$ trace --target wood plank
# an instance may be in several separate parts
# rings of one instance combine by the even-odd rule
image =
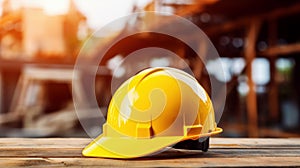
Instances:
[[[16,157],[81,157],[81,151],[92,139],[86,138],[39,138],[35,139],[27,138],[2,138],[0,141],[0,157],[9,157],[7,156]],[[223,153],[230,153],[225,156],[234,156],[238,155],[238,152],[244,153],[247,151],[249,155],[256,155],[260,153],[265,153],[269,156],[273,156],[274,154],[283,155],[287,152],[288,153],[290,151],[295,153],[300,156],[300,138],[296,138],[284,139],[283,138],[275,139],[265,138],[267,139],[247,138],[211,138],[210,152]],[[166,151],[163,155],[177,155],[202,154],[202,151],[175,150]],[[268,150],[272,152],[268,153]]]
[[[300,148],[300,138],[252,138],[212,138],[210,139],[211,147],[214,148],[219,148],[217,147],[226,148],[274,148],[283,148],[281,147],[288,148]]]
[[[5,167],[64,167],[128,167],[298,167],[300,164],[299,157],[289,157],[278,159],[278,157],[261,157],[257,157],[247,158],[240,157],[234,158],[224,158],[220,159],[210,158],[184,158],[168,159],[170,158],[162,159],[159,158],[155,159],[151,158],[143,159],[121,160],[113,159],[91,158],[0,158],[0,165],[5,165]]]
[[[35,149],[44,148],[81,148],[91,142],[91,138],[0,138],[0,153],[3,148],[37,148]],[[212,148],[216,148],[218,146],[226,147],[230,144],[234,144],[234,146],[230,146],[230,148],[248,148],[254,146],[261,148],[267,147],[269,146],[273,146],[277,148],[284,146],[289,147],[296,147],[300,148],[300,138],[211,138],[210,141]]]
[[[207,153],[203,153],[202,151],[196,150],[183,150],[170,148],[169,150],[154,156],[159,158],[168,157],[180,157],[195,156],[199,156],[211,158],[218,158],[241,157],[239,156],[246,157],[253,157],[257,156],[270,157],[287,157],[300,156],[300,148],[295,146],[291,147],[284,145],[279,148],[272,146],[268,146],[262,147],[245,145],[245,147],[234,144],[229,144],[226,146],[222,146],[224,145],[218,146],[216,145],[211,147]],[[77,157],[82,157],[81,153],[83,146],[82,147],[72,148],[64,147],[66,148],[6,148],[2,148],[1,151],[0,158],[11,157],[51,157],[53,158],[68,157],[72,158]]]
[[[46,156],[57,157],[61,156],[62,157],[70,157],[77,156],[75,157],[81,156],[81,150],[92,140],[85,138],[87,139],[75,138],[49,138],[51,139],[45,138],[46,139],[40,138],[35,139],[29,138],[2,138],[4,139],[0,139],[0,157],[14,156],[19,157],[25,157],[38,156],[42,157]]]
[[[81,155],[81,150],[92,140],[88,138],[38,138],[34,139],[30,138],[0,138],[0,167],[51,167],[61,167],[65,166],[72,167],[97,167],[101,166],[108,167],[165,167],[197,167],[201,166],[210,167],[228,167],[261,166],[276,166],[280,167],[291,166],[300,166],[300,138],[286,138],[272,139],[268,138],[264,139],[256,138],[211,138],[211,147],[209,151],[205,153],[197,150],[179,150],[171,149],[162,153],[149,157],[127,160],[96,158],[86,158]]]
[[[300,137],[300,133],[292,132],[287,132],[286,130],[278,128],[266,127],[259,126],[259,134],[261,138],[267,137],[278,138],[298,138]],[[228,131],[226,130],[230,130],[230,132],[234,132],[239,134],[241,135],[245,133],[246,127],[247,125],[244,123],[228,123],[222,125],[223,130]]]

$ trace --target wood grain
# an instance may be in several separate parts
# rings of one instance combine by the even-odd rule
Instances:
[[[246,138],[211,138],[211,147],[208,152],[204,153],[196,150],[176,150],[171,148],[169,150],[154,156],[136,159],[127,160],[96,158],[86,158],[81,155],[81,150],[92,140],[85,138],[49,138],[41,139],[19,138],[2,138],[0,141],[0,167],[64,167],[114,167],[235,167],[256,166],[265,167],[276,166],[280,167],[291,166],[300,166],[300,138],[282,139],[268,139]]]
[[[246,65],[247,63],[246,69],[246,73],[248,78],[248,82],[247,83],[249,87],[249,91],[246,97],[247,104],[246,102],[247,114],[248,136],[251,137],[258,137],[258,132],[259,134],[258,128],[258,124],[257,97],[255,89],[255,84],[252,77],[252,64],[256,56],[256,51],[255,47],[258,36],[261,26],[261,22],[262,21],[253,19],[251,22],[250,26],[247,32],[245,40],[246,40],[246,45],[244,45],[244,55],[246,59]]]
[[[295,53],[299,53],[300,51],[300,43],[294,43],[296,44],[292,44],[278,45],[269,47],[269,48],[259,54],[262,55],[272,57],[277,57],[279,55],[286,55]]]

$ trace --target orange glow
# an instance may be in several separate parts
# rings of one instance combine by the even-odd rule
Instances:
[[[63,14],[67,12],[69,7],[70,0],[24,0],[26,1],[21,1],[23,2],[23,6],[30,7],[39,7],[44,9],[45,13],[49,14],[50,15]]]

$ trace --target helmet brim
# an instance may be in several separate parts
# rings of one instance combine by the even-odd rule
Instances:
[[[84,156],[93,157],[115,158],[124,159],[135,158],[150,155],[154,153],[159,153],[159,151],[164,151],[163,149],[168,146],[170,146],[189,138],[182,136],[165,136],[159,137],[159,136],[152,138],[143,138],[127,137],[129,136],[123,137],[108,137],[101,135],[95,139],[86,147],[83,149],[82,153]],[[222,132],[222,128],[216,128],[216,130],[210,133],[202,134],[201,137],[214,135]]]
[[[94,157],[115,158],[126,159],[140,157],[153,154],[163,149],[168,146],[170,146],[182,140],[184,138],[181,136],[159,137],[151,138],[150,139],[146,138],[122,137],[107,137],[100,135],[87,146],[81,153],[85,156]]]

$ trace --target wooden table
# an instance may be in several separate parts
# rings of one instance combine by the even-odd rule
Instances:
[[[211,147],[209,151],[205,153],[200,151],[182,150],[178,150],[172,149],[155,156],[143,158],[127,160],[95,158],[86,158],[81,155],[82,148],[90,142],[90,139],[82,138],[47,138],[43,139],[17,138],[2,138],[0,141],[0,167],[21,167],[25,166],[32,167],[82,167],[98,167],[102,166],[107,167],[243,167],[247,166],[272,167],[292,167],[290,166],[300,167],[300,139],[267,139],[227,138],[211,138]]]

